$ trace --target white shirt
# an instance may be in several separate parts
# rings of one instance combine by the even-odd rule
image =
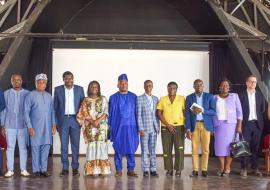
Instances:
[[[149,102],[151,109],[154,110],[153,101],[152,95],[149,95],[145,93],[146,96]]]
[[[75,115],[74,97],[74,87],[70,88],[71,89],[66,88],[66,85],[65,88],[65,115]]]
[[[216,109],[218,120],[227,120],[227,116],[226,103],[226,99],[224,98],[222,98],[218,96],[217,102],[216,105]]]
[[[249,115],[249,120],[248,118],[249,122],[251,120],[257,120],[256,105],[256,99],[255,95],[256,91],[253,92],[247,91],[248,95],[249,107],[249,112],[250,110]]]

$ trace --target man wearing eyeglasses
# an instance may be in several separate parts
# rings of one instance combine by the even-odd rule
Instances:
[[[258,160],[259,148],[261,140],[262,131],[264,126],[263,115],[265,111],[265,103],[264,99],[262,95],[259,91],[256,91],[257,79],[256,75],[251,75],[247,77],[246,82],[247,89],[240,93],[239,94],[239,98],[241,102],[243,113],[243,125],[242,132],[245,140],[249,143],[252,155],[253,156],[247,157],[243,157],[241,160],[241,171],[240,175],[246,178],[247,174],[247,168],[250,160],[251,164],[252,173],[257,176],[262,176],[262,173],[258,169]]]
[[[191,94],[186,97],[186,121],[185,125],[186,133],[187,138],[191,140],[192,144],[192,160],[193,170],[190,177],[197,177],[199,173],[199,151],[200,145],[202,150],[201,167],[201,173],[203,177],[208,177],[208,163],[209,153],[210,135],[214,130],[213,121],[213,117],[216,113],[216,103],[214,99],[212,94],[203,91],[203,81],[200,79],[196,79],[193,84],[193,89],[194,87],[195,92]]]

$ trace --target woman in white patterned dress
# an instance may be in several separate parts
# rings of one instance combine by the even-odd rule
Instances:
[[[85,143],[87,143],[86,162],[84,170],[84,174],[91,176],[96,175],[100,175],[104,176],[111,173],[110,166],[111,165],[109,160],[108,153],[107,137],[108,129],[107,119],[108,115],[108,102],[105,96],[102,96],[100,90],[100,86],[97,81],[93,81],[89,83],[88,90],[88,97],[85,98],[81,104],[80,110],[77,115],[77,120],[80,124],[82,128]]]

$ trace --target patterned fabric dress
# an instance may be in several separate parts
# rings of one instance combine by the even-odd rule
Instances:
[[[77,120],[81,125],[85,142],[89,145],[87,147],[86,158],[86,162],[84,170],[85,175],[100,175],[98,174],[106,175],[111,173],[110,166],[111,165],[108,156],[108,152],[107,137],[108,129],[107,118],[103,120],[97,128],[90,124],[89,119],[95,120],[104,114],[108,115],[108,103],[107,99],[103,96],[94,99],[87,97],[82,102],[80,109],[77,115]]]

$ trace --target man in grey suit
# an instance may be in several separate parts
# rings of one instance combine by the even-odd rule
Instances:
[[[145,80],[144,85],[145,93],[137,98],[137,103],[136,107],[137,113],[137,122],[140,133],[141,147],[142,162],[143,176],[148,178],[149,174],[149,169],[150,171],[150,175],[156,177],[158,177],[158,173],[155,171],[157,170],[156,163],[156,152],[157,134],[159,133],[159,129],[160,127],[158,118],[156,114],[156,109],[158,101],[157,97],[152,95],[153,83],[151,80]],[[149,165],[148,158],[148,152],[150,155],[150,163]]]
[[[76,119],[76,115],[79,111],[80,105],[85,96],[84,95],[84,91],[82,87],[77,85],[74,85],[73,81],[74,81],[72,72],[66,71],[63,76],[64,85],[59,86],[55,88],[54,95],[54,105],[56,116],[56,121],[60,137],[61,145],[61,160],[63,165],[63,169],[59,176],[68,175],[69,171],[68,149],[69,141],[69,137],[71,142],[72,158],[72,162],[73,176],[78,176],[79,174],[78,170],[79,166],[78,160],[79,156],[80,131],[80,127]]]

